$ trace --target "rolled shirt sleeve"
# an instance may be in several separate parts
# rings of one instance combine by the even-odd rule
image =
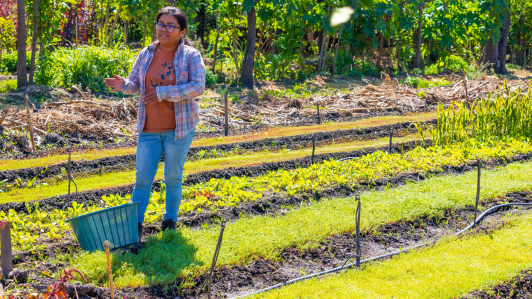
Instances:
[[[121,87],[120,91],[126,94],[130,95],[138,93],[140,89],[140,74],[143,57],[145,53],[143,53],[144,51],[140,53],[136,60],[128,77],[129,78],[122,78],[125,82],[123,86]]]

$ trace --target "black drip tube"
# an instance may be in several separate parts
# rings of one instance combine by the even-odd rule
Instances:
[[[271,286],[242,296],[234,297],[237,298],[241,298],[272,290],[300,281],[320,276],[331,273],[338,272],[345,269],[351,268],[357,266],[357,261],[353,263],[347,264],[342,266],[304,276]],[[509,203],[495,206],[483,212],[474,222],[455,234],[453,235],[457,236],[461,234],[474,227],[476,222],[478,224],[482,219],[496,210],[504,207],[511,206],[532,206],[532,203]],[[407,252],[416,249],[433,244],[438,241],[436,240],[428,243],[424,244],[417,245],[409,248],[397,251],[392,252],[387,254],[364,260],[361,260],[360,263],[361,264],[393,256],[398,254]]]

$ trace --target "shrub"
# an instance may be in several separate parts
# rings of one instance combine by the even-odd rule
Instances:
[[[6,80],[0,81],[0,93],[7,93],[16,90],[17,86],[17,80],[13,79],[11,80]]]
[[[211,70],[206,70],[206,84],[207,86],[211,86],[217,83],[218,79],[218,75],[214,74]]]
[[[347,71],[347,75],[349,76],[356,77],[360,77],[367,76],[378,77],[380,73],[380,71],[376,65],[370,62],[363,63],[360,61],[356,61],[352,69]]]
[[[467,72],[471,71],[471,67],[461,56],[451,55],[444,58],[440,58],[435,64],[431,65],[425,69],[425,74],[430,75],[439,73],[445,70],[448,70],[452,72],[459,72],[463,70]]]
[[[128,75],[137,55],[127,47],[118,47],[112,48],[92,46],[83,46],[74,48],[58,48],[47,56],[40,66],[39,71],[36,75],[36,81],[40,84],[51,86],[66,87],[70,87],[73,85],[79,85],[83,88],[89,88],[96,91],[107,91],[107,87],[103,84],[103,79],[116,74],[124,77]]]
[[[517,70],[521,70],[521,66],[512,64],[506,64],[506,68],[509,69]]]
[[[423,79],[416,77],[409,77],[401,81],[402,84],[405,84],[413,86],[415,88],[427,88],[452,84],[452,83],[443,78],[436,81],[432,81]]]
[[[1,71],[5,71],[9,73],[13,73],[17,71],[17,52],[14,52],[10,54],[5,54],[5,52],[2,56],[2,62],[0,65],[0,69]],[[31,63],[31,52],[27,52],[26,55],[26,62],[27,70],[29,71]],[[38,63],[38,53],[36,53],[36,57],[35,59],[37,65]]]

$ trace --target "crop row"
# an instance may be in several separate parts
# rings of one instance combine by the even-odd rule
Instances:
[[[51,166],[45,173],[40,173],[35,177],[31,178],[36,169],[22,169],[10,176],[14,182],[1,182],[2,173],[0,171],[0,202],[28,201],[66,194],[68,182],[66,169],[62,167]],[[83,176],[79,174],[74,176],[79,191],[85,191],[127,185],[131,184],[135,177],[135,171],[123,160],[118,157],[97,161],[90,161],[86,163],[72,162],[72,172],[84,172]],[[243,155],[231,155],[221,152],[219,158],[203,159],[198,161],[190,160],[185,163],[185,177],[195,174],[233,167],[240,167],[256,165],[262,163],[268,163],[298,159],[306,156],[310,156],[313,148],[296,150],[283,150],[279,152],[271,152],[267,150],[257,153],[249,152]],[[369,141],[357,141],[318,146],[314,149],[317,155],[324,153],[336,153],[346,151],[351,151],[358,148],[370,148],[388,145],[388,138],[381,138]],[[163,164],[160,164],[155,180],[163,179]],[[411,134],[399,140],[404,141],[414,141],[417,135]],[[15,176],[16,174],[30,179],[26,182]],[[124,171],[116,171],[117,168]],[[187,184],[187,178],[183,184]],[[40,192],[35,192],[36,188]]]
[[[445,241],[441,241],[435,246],[401,255],[391,260],[365,265],[361,268],[321,279],[313,279],[254,296],[249,298],[392,298],[457,298],[477,289],[483,288],[516,276],[519,272],[532,266],[532,230],[532,213],[519,216],[513,216],[507,220],[506,226],[501,229],[459,239],[455,237]]]
[[[260,216],[251,218],[243,217],[227,225],[225,230],[223,245],[218,261],[221,266],[244,264],[255,259],[279,260],[279,254],[284,248],[295,247],[305,249],[330,236],[353,231],[355,227],[356,200],[352,197],[318,201],[287,212],[283,216],[272,217]],[[199,274],[208,267],[219,233],[219,227],[206,227],[200,230],[195,230],[184,227],[175,232],[167,232],[148,239],[137,254],[125,253],[113,253],[113,269],[116,284],[121,287],[172,283],[176,277],[192,277]],[[361,194],[363,206],[362,231],[369,231],[385,224],[438,215],[449,209],[460,207],[474,203],[476,178],[476,172],[469,172],[460,176],[449,176],[432,178],[416,184],[409,184],[382,192],[369,192]],[[515,191],[532,189],[532,162],[523,164],[513,164],[483,173],[481,200],[488,198],[496,198]],[[71,264],[82,271],[95,283],[106,283],[105,255],[99,251],[94,253],[82,253],[70,259]]]
[[[440,172],[444,166],[457,166],[478,158],[485,159],[502,159],[511,157],[517,154],[532,152],[532,145],[526,142],[512,139],[505,142],[481,144],[470,141],[457,145],[442,147],[417,148],[405,153],[390,154],[380,151],[353,160],[339,161],[332,160],[305,168],[290,170],[280,170],[252,178],[246,177],[233,177],[229,179],[212,179],[207,182],[183,187],[183,198],[180,210],[180,215],[207,210],[215,210],[222,207],[236,206],[244,202],[260,200],[265,194],[277,194],[284,197],[314,192],[337,186],[355,189],[361,184],[405,173],[417,173],[424,174]],[[103,197],[101,203],[94,205],[88,205],[73,203],[70,208],[47,211],[41,211],[38,206],[32,208],[30,203],[25,203],[31,212],[26,214],[11,210],[7,213],[0,211],[0,218],[13,222],[12,236],[18,250],[33,250],[60,239],[62,235],[67,234],[69,227],[64,223],[65,219],[101,209],[107,207],[119,205],[130,201],[130,196],[111,195]],[[147,223],[155,223],[163,217],[165,205],[164,200],[164,187],[158,192],[152,192],[146,218]]]

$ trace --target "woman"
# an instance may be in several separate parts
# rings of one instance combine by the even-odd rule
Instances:
[[[141,51],[127,79],[113,74],[113,78],[105,78],[104,83],[114,91],[120,91],[126,94],[133,94],[140,91],[140,97],[137,124],[138,136],[136,158],[136,181],[131,201],[138,204],[139,241],[142,235],[144,216],[150,197],[151,187],[163,153],[164,153],[164,175],[166,187],[166,211],[160,230],[175,229],[182,196],[182,178],[185,160],[193,138],[195,128],[199,121],[198,106],[194,98],[202,94],[205,88],[205,68],[199,51],[193,48],[186,36],[186,32],[188,24],[186,15],[180,9],[173,7],[166,7],[157,12],[155,25],[158,40]]]

